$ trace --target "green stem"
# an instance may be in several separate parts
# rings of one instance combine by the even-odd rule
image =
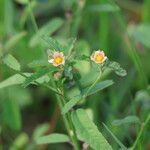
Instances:
[[[70,129],[71,133],[70,131],[70,136],[74,145],[74,149],[76,150],[80,150],[80,148],[78,142],[77,135],[75,131],[75,129],[73,125],[70,112],[68,112],[67,114],[66,112],[67,120],[68,124],[69,122]],[[64,105],[66,102],[64,98],[64,94],[62,98],[63,102],[64,100]]]
[[[148,123],[149,123],[150,119],[150,113],[149,113],[145,121],[141,127],[141,128],[135,141],[131,149],[132,150],[133,150],[137,147],[136,146],[138,143],[145,128]]]
[[[76,132],[72,122],[71,116],[69,111],[67,114],[68,120],[69,125],[70,124],[71,133],[70,134],[72,135],[69,135],[73,137],[71,137],[72,139],[72,141],[74,145],[74,149],[76,150],[80,150],[79,144],[78,141]]]
[[[35,84],[39,86],[40,86],[40,85],[45,87],[49,89],[59,95],[61,95],[61,93],[56,90],[52,87],[46,84],[40,84],[39,82],[35,81],[34,82]],[[29,77],[24,74],[24,73],[17,71],[15,72],[26,78],[27,78]]]
[[[85,94],[85,95],[82,96],[85,98],[87,96],[90,91],[95,85],[99,80],[101,77],[102,71],[100,67],[100,73],[97,77],[93,84],[90,86]]]
[[[74,150],[80,150],[80,148],[78,142],[77,136],[75,130],[71,119],[70,112],[66,113],[64,116],[63,114],[63,119],[67,130],[68,134],[70,137],[73,144]],[[61,110],[62,110],[62,109],[65,104],[66,103],[64,98],[64,94],[61,95],[63,96],[61,96],[57,94],[56,95],[56,99],[57,97],[58,104]],[[53,83],[55,88],[57,89],[56,85]]]

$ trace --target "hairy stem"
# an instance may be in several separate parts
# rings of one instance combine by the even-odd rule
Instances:
[[[63,119],[68,133],[70,137],[73,144],[74,150],[80,150],[80,148],[78,142],[77,136],[75,130],[71,119],[70,112],[66,113],[64,116],[63,114]],[[62,109],[65,104],[64,94],[63,96],[61,96],[57,94],[56,93],[56,97],[60,108],[62,111]]]

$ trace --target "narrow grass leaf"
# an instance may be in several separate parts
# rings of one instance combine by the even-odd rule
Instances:
[[[126,40],[124,42],[127,52],[129,56],[133,62],[135,66],[138,71],[140,79],[142,84],[141,83],[142,88],[145,87],[149,86],[148,85],[148,80],[144,70],[143,67],[141,60],[134,45],[133,44],[128,34],[127,33],[127,37],[125,38]],[[122,28],[124,32],[127,32],[127,26],[128,26],[125,20],[125,19],[122,14],[121,11],[119,13],[118,11],[115,15],[116,18]]]
[[[40,137],[36,139],[36,143],[39,144],[45,144],[56,143],[60,143],[69,142],[70,140],[68,136],[64,134],[59,134],[55,133],[53,134],[52,134],[45,136]]]
[[[77,132],[81,138],[82,139],[87,143],[90,144],[91,148],[95,149],[96,150],[112,150],[112,148],[110,144],[109,144],[105,138],[99,131],[95,124],[91,121],[89,117],[85,111],[86,110],[80,109],[76,110],[78,111],[72,112],[72,114],[71,115],[73,123]]]
[[[10,54],[6,55],[3,59],[3,62],[9,67],[15,70],[20,71],[20,67],[21,69],[19,62],[15,59],[17,58],[15,58]]]
[[[90,87],[88,87],[84,89],[82,94],[88,96],[89,96],[98,92],[101,90],[102,90],[110,86],[114,83],[112,80],[104,80],[106,81],[102,81],[98,83],[92,88],[91,89],[90,91],[89,88]]]
[[[118,142],[118,144],[122,149],[123,150],[127,150],[127,149],[122,143],[111,131],[103,122],[103,125],[113,138],[116,142],[117,144]]]
[[[30,46],[34,46],[38,44],[40,40],[43,35],[49,35],[50,36],[51,35],[62,26],[63,22],[64,21],[60,18],[55,18],[53,19],[45,25],[39,29],[39,30],[31,39],[29,44]]]
[[[112,123],[112,125],[117,126],[128,124],[134,124],[132,123],[137,124],[141,123],[140,122],[139,118],[136,116],[128,116],[123,119],[114,120]]]

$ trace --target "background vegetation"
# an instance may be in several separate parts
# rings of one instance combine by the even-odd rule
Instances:
[[[38,71],[38,66],[47,63],[47,56],[45,44],[39,37],[40,34],[48,35],[56,39],[61,43],[65,45],[69,38],[74,37],[76,38],[75,48],[78,54],[90,55],[92,51],[100,49],[104,50],[109,59],[119,62],[127,71],[127,76],[121,78],[113,74],[109,71],[103,75],[102,79],[112,79],[116,83],[102,91],[88,97],[86,101],[79,102],[75,108],[84,107],[97,126],[115,150],[120,149],[114,135],[128,148],[135,145],[135,149],[140,150],[150,150],[150,68],[150,0],[33,0],[28,2],[28,0],[1,0],[0,3],[0,150],[24,150],[42,150],[46,149],[53,150],[71,150],[72,146],[68,143],[62,144],[36,145],[35,138],[42,134],[49,134],[54,132],[59,133],[67,133],[61,118],[61,114],[59,109],[53,92],[43,86],[30,85],[28,88],[18,85],[22,83],[22,77],[18,75],[18,71],[11,70],[8,66],[14,65],[18,68],[17,63],[13,59],[9,62],[2,61],[2,57],[9,53],[13,55],[21,64],[21,70],[25,73],[32,73]],[[76,65],[83,76],[82,82],[92,82],[95,74],[90,74],[91,63],[79,61]],[[77,88],[69,88],[68,94],[72,95],[77,92]],[[44,82],[49,82],[51,79],[47,77]]]

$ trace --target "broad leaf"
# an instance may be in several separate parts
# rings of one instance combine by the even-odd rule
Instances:
[[[27,87],[28,85],[32,83],[38,79],[39,79],[48,74],[52,72],[54,70],[51,68],[48,68],[40,70],[39,71],[33,74],[27,78],[26,79],[24,83],[23,82],[23,87]]]
[[[78,109],[76,112],[72,112],[72,115],[71,115],[73,123],[77,132],[83,141],[84,141],[89,144],[90,144],[91,147],[96,150],[112,150],[112,148],[103,135],[101,134],[96,126],[90,119],[86,112],[82,109]]]
[[[16,146],[17,148],[18,149],[24,149],[25,145],[27,145],[29,142],[29,137],[27,133],[21,132],[23,133],[19,134],[16,138],[15,137],[12,144],[9,148],[9,150],[16,150]]]
[[[45,144],[56,143],[60,143],[69,142],[70,140],[68,136],[63,134],[59,134],[55,133],[56,134],[52,134],[45,136],[40,137],[36,139],[36,143],[39,144]]]
[[[122,149],[123,150],[127,150],[127,149],[121,142],[111,131],[104,123],[103,124],[106,129],[110,134],[116,142],[117,144],[118,142],[118,144]]]
[[[16,74],[8,78],[1,82],[0,83],[0,89],[3,88],[10,86],[15,85],[23,84],[25,81],[26,79],[27,78],[19,74]],[[41,84],[44,83],[45,83],[49,82],[50,78],[49,79],[48,75],[45,75],[35,80],[36,81]],[[24,75],[28,77],[32,76],[32,73],[23,73]]]
[[[63,114],[67,113],[70,109],[78,103],[82,98],[79,94],[78,96],[77,96],[73,98],[68,102],[66,103],[62,109],[62,114]]]
[[[63,47],[58,41],[48,36],[43,36],[42,38],[48,45],[50,51],[63,51],[64,48]]]
[[[51,35],[62,26],[63,22],[63,20],[59,18],[55,18],[49,22],[45,25],[39,29],[39,30],[31,39],[29,44],[31,45],[29,46],[34,46],[38,44],[40,40],[43,35],[49,35],[50,36]]]
[[[63,49],[64,53],[66,53],[66,55],[70,55],[75,43],[76,39],[74,38],[72,38],[68,40],[66,45],[65,45]]]
[[[115,120],[111,123],[113,124],[111,125],[118,126],[126,124],[131,124],[136,123],[137,124],[138,123],[139,125],[140,121],[139,118],[136,116],[128,116],[123,119]]]
[[[14,85],[22,84],[25,80],[25,77],[24,77],[19,74],[16,74],[8,78],[1,82],[0,83],[0,89],[3,88]]]
[[[47,61],[43,60],[35,60],[33,61],[27,65],[31,68],[41,67],[48,66],[49,65]]]
[[[3,62],[9,67],[15,70],[20,71],[20,65],[18,61],[10,54],[6,55],[3,59]]]
[[[33,133],[33,139],[35,140],[39,138],[40,137],[45,134],[49,127],[49,124],[47,123],[45,124],[44,124],[37,126]]]
[[[117,75],[122,76],[126,76],[127,74],[126,70],[125,70],[121,67],[119,63],[115,62],[108,62],[108,67],[116,73]]]
[[[51,54],[52,51],[59,51],[63,52],[66,56],[70,55],[73,48],[76,40],[75,38],[71,38],[67,40],[62,41],[64,42],[60,41],[58,42],[57,40],[48,36],[44,36],[46,35],[42,36],[42,39],[48,44],[48,48],[50,49],[47,50],[48,54]]]
[[[110,86],[114,83],[112,80],[105,80],[107,81],[102,81],[98,83],[92,88],[89,90],[90,87],[88,87],[84,89],[82,94],[87,96],[97,93],[95,92],[99,92],[99,91],[104,89]]]
[[[99,83],[97,83],[93,88],[92,87],[90,91],[89,89],[90,87],[87,88],[83,90],[82,96],[80,95],[76,96],[70,100],[70,101],[66,103],[62,110],[62,114],[65,114],[66,113],[73,107],[83,98],[85,97],[83,96],[88,96],[93,94],[109,86],[113,84],[113,81],[111,80],[105,80],[107,81],[103,81]]]

